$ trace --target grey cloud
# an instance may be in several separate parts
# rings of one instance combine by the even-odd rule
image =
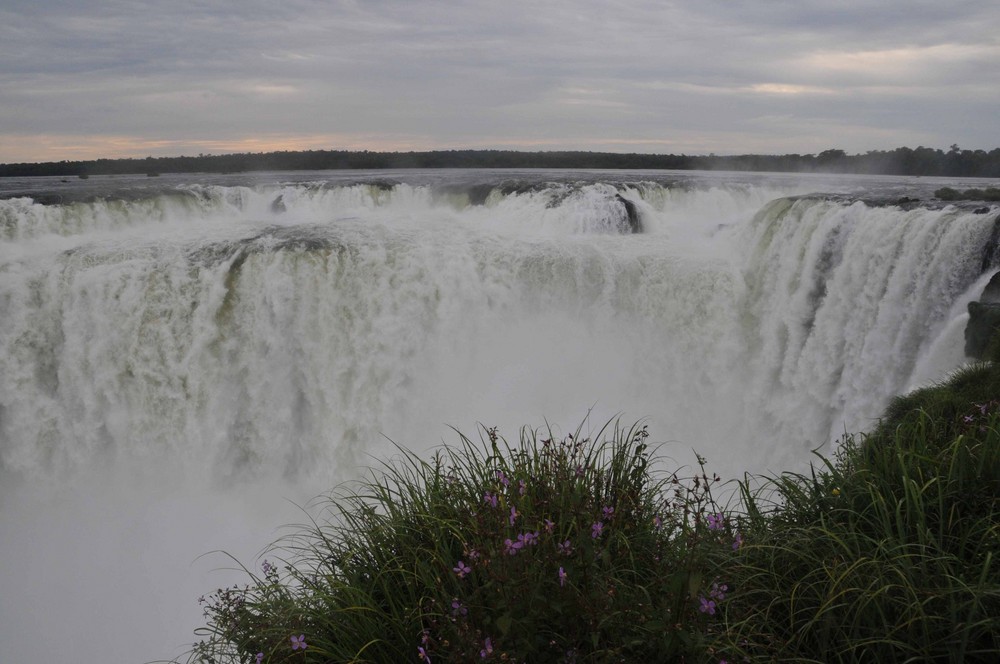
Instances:
[[[128,134],[136,137],[236,139],[258,133],[408,136],[436,147],[485,146],[541,140],[584,148],[619,140],[642,151],[663,151],[668,135],[687,146],[686,131],[717,153],[719,140],[732,141],[732,150],[771,139],[811,145],[844,137],[857,143],[846,149],[892,147],[917,135],[986,148],[1000,133],[994,109],[1000,101],[1000,79],[995,66],[1000,9],[992,2],[735,1],[674,2],[559,0],[543,3],[386,0],[261,2],[9,2],[0,15],[0,134]],[[784,135],[754,118],[791,117]],[[957,98],[967,102],[959,115],[952,109]],[[852,140],[843,127],[858,128]]]

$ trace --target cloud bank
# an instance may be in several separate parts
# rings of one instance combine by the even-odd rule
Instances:
[[[9,0],[0,11],[0,162],[301,149],[414,150],[452,148],[568,149],[701,154],[816,152],[833,147],[853,152],[918,145],[991,149],[1000,143],[1000,5],[992,0],[947,3],[903,0],[825,2],[802,0],[672,2],[632,0],[554,0],[545,3],[366,0],[264,2],[248,0],[150,2]]]

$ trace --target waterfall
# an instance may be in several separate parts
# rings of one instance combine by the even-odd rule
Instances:
[[[520,425],[575,427],[588,414],[595,429],[609,418],[646,419],[668,455],[688,464],[694,448],[724,477],[800,467],[844,432],[866,429],[891,398],[924,376],[931,354],[956,367],[956,320],[983,273],[997,215],[950,207],[873,205],[855,196],[809,195],[814,182],[733,181],[711,175],[677,182],[638,178],[498,178],[485,183],[396,179],[228,184],[186,182],[160,191],[0,198],[0,551],[6,571],[0,577],[0,660],[65,659],[87,650],[95,661],[135,661],[174,656],[197,621],[195,598],[218,586],[193,559],[216,547],[252,557],[295,512],[282,499],[302,502],[393,452],[390,440],[423,453],[450,437],[448,424],[471,434],[478,422],[514,437]],[[125,623],[112,626],[60,597],[72,587]],[[79,631],[50,641],[34,615],[49,612]],[[134,652],[153,643],[168,652]]]

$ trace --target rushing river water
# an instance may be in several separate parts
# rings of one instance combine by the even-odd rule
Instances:
[[[304,518],[294,507],[392,452],[390,440],[420,452],[455,438],[448,425],[473,434],[478,422],[515,437],[521,425],[574,429],[586,416],[594,430],[616,414],[628,422],[644,417],[667,455],[689,464],[695,449],[724,477],[801,467],[844,432],[867,429],[893,396],[963,364],[965,309],[996,269],[998,208],[944,206],[931,198],[935,187],[975,185],[951,180],[659,172],[398,171],[194,176],[7,179],[0,181],[0,652],[0,661],[137,662],[176,656],[193,640],[198,596],[230,581],[225,557],[198,555],[225,548],[249,564],[282,524]]]

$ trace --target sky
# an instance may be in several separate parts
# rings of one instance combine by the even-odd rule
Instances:
[[[71,0],[4,0],[0,7],[0,163],[315,149],[399,151],[448,149],[581,150],[678,154],[811,153],[840,148],[852,154],[903,146],[989,150],[1000,146],[1000,3],[995,0],[542,0],[324,0],[171,0],[167,2]]]

